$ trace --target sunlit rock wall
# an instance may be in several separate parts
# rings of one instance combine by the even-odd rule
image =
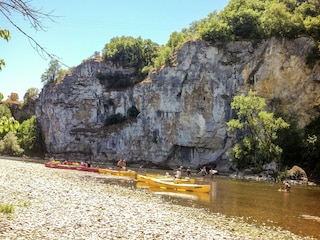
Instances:
[[[44,87],[37,104],[37,114],[43,130],[49,157],[53,154],[56,158],[74,160],[87,160],[97,164],[113,165],[119,159],[125,158],[130,166],[145,164],[173,168],[182,165],[196,169],[203,165],[216,167],[219,171],[229,172],[231,165],[225,152],[232,146],[233,137],[227,133],[226,123],[233,115],[230,104],[234,96],[252,89],[272,103],[271,107],[300,114],[302,126],[308,121],[313,107],[320,104],[320,75],[319,64],[309,70],[305,64],[305,58],[315,43],[305,37],[293,41],[278,40],[274,39],[254,44],[248,41],[236,42],[216,45],[201,41],[187,42],[177,54],[175,63],[151,75],[133,88],[121,91],[110,91],[96,77],[97,72],[107,73],[120,71],[126,74],[132,73],[135,69],[125,69],[97,59],[91,59],[77,66],[71,75],[66,76],[61,84]],[[134,105],[140,112],[137,118],[121,124],[105,127],[106,118],[116,113],[127,115],[127,110]]]

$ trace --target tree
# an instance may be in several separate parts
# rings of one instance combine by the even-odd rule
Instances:
[[[5,104],[0,104],[0,118],[4,116],[8,118],[12,117],[12,115],[11,111],[7,105]]]
[[[125,36],[120,37],[116,37],[111,39],[109,43],[105,45],[104,50],[104,56],[105,60],[111,61],[115,63],[118,63],[125,67],[136,67],[137,71],[141,71],[142,68],[151,64],[153,60],[156,56],[159,48],[158,44],[153,42],[149,39],[144,40],[140,37],[137,38]]]
[[[24,151],[19,145],[18,143],[18,139],[17,138],[13,132],[8,132],[3,139],[4,140],[0,140],[0,152],[11,155],[15,155],[17,156],[21,155]]]
[[[29,88],[25,94],[24,97],[24,104],[29,104],[27,103],[36,101],[37,97],[38,99],[39,93],[39,89],[35,88]]]
[[[11,132],[14,134],[16,133],[20,125],[19,122],[12,117],[3,116],[1,117],[0,118],[0,137],[5,135],[6,133]]]
[[[273,142],[277,139],[277,130],[284,128],[288,128],[289,124],[285,122],[282,118],[275,118],[273,113],[269,113],[265,110],[266,106],[265,99],[256,96],[256,95],[251,89],[246,97],[243,93],[239,96],[235,96],[233,101],[231,104],[231,108],[236,110],[237,118],[231,120],[227,123],[228,129],[231,133],[236,133],[239,140],[239,142],[235,144],[232,150],[228,153],[239,168],[253,167],[259,169],[266,163],[269,163],[273,161],[279,163],[282,149]]]
[[[41,75],[41,80],[44,84],[45,85],[55,82],[58,82],[62,80],[66,74],[66,71],[62,69],[61,68],[61,67],[58,60],[54,59],[52,59],[49,64],[49,66],[47,70]]]
[[[32,116],[31,118],[24,121],[21,123],[17,133],[18,141],[20,145],[25,151],[29,152],[35,149],[36,148],[37,140],[39,139],[38,136],[38,131],[37,127],[36,116]]]

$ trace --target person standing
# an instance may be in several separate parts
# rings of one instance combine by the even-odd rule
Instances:
[[[189,166],[186,171],[187,175],[187,177],[190,177],[191,173],[191,170]]]
[[[214,171],[212,167],[209,171],[209,174],[212,181],[213,179],[213,175],[218,172],[215,170]]]
[[[199,172],[204,178],[206,174],[207,174],[206,167],[207,166],[202,166],[204,167],[200,168],[200,172]]]

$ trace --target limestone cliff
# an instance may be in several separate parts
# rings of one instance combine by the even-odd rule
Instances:
[[[187,42],[177,54],[175,64],[151,75],[135,87],[121,91],[107,89],[96,77],[97,72],[108,73],[120,71],[124,74],[131,74],[134,69],[125,69],[97,59],[91,59],[76,67],[71,75],[66,76],[62,83],[54,86],[50,85],[43,88],[37,105],[36,114],[40,121],[44,133],[48,152],[60,159],[89,160],[94,163],[113,164],[120,158],[125,158],[129,164],[149,163],[164,167],[174,168],[179,165],[197,168],[202,165],[215,165],[219,171],[228,171],[231,165],[225,153],[232,145],[233,138],[227,134],[226,123],[232,116],[230,104],[234,96],[244,92],[251,88],[271,103],[276,103],[271,107],[279,107],[284,111],[295,112],[301,116],[301,125],[307,122],[313,107],[320,105],[320,69],[319,64],[310,70],[305,64],[305,58],[314,44],[309,38],[301,38],[294,41],[272,39],[253,44],[249,41],[233,42],[216,45],[201,41]],[[137,118],[119,125],[104,127],[107,117],[116,113],[127,114],[127,110],[134,105],[140,112]]]

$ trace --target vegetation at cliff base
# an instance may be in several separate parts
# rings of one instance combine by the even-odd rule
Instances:
[[[4,94],[0,93],[0,154],[4,154],[14,156],[20,156],[23,154],[29,154],[29,156],[34,156],[38,154],[42,155],[44,150],[40,129],[37,122],[36,116],[34,115],[29,116],[28,114],[19,115],[19,113],[23,112],[23,108],[29,104],[34,104],[38,96],[38,90],[34,88],[30,88],[27,92],[24,98],[25,102],[23,103],[19,102],[17,94],[13,93],[3,102],[3,95]],[[14,117],[12,113],[18,114],[19,122],[16,117]]]
[[[236,165],[240,169],[251,167],[261,170],[264,164],[274,161],[275,162],[280,163],[282,150],[279,146],[274,143],[277,138],[277,132],[279,129],[288,128],[289,124],[285,122],[282,118],[276,118],[273,113],[266,112],[266,103],[264,99],[256,96],[255,92],[250,90],[247,96],[243,94],[236,96],[231,104],[232,109],[236,110],[236,118],[231,120],[227,123],[228,129],[231,133],[236,133],[238,141],[234,146],[232,150],[229,154]]]

